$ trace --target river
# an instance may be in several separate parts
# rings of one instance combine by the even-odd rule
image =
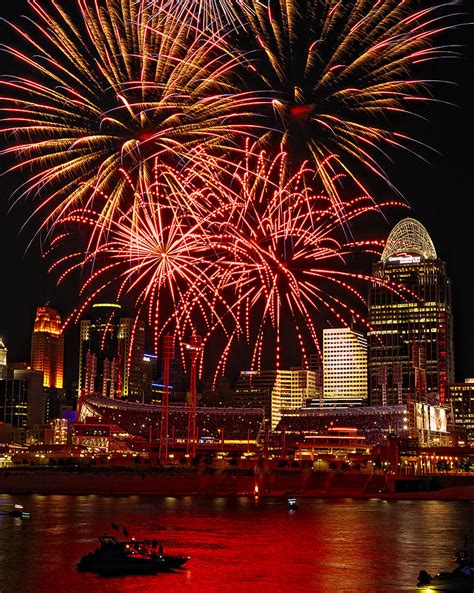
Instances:
[[[462,546],[466,535],[474,542],[474,502],[339,500],[300,499],[300,510],[289,513],[286,501],[278,498],[261,500],[250,497],[224,498],[130,496],[123,497],[47,495],[0,495],[3,508],[20,503],[32,514],[27,520],[0,515],[0,593],[264,593],[335,592],[362,593],[416,591],[416,577],[422,567],[430,572],[452,568],[451,560],[453,548]],[[111,522],[127,527],[130,537],[141,539],[157,537],[166,550],[191,555],[186,569],[172,574],[115,578],[105,578],[77,571],[74,566],[81,556],[96,545],[96,537],[104,533],[116,533],[111,528]]]

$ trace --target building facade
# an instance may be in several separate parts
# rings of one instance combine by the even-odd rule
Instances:
[[[371,405],[398,405],[406,403],[410,396],[420,401],[445,402],[447,393],[447,385],[453,381],[454,373],[453,324],[451,298],[451,283],[446,270],[446,264],[438,258],[432,240],[423,225],[408,217],[396,225],[389,236],[380,261],[373,265],[373,276],[376,280],[371,283],[368,299],[368,322],[371,329],[368,334],[369,352],[369,388]]]
[[[8,350],[6,346],[2,337],[0,335],[0,380],[7,378],[8,362]]]
[[[317,396],[316,385],[316,372],[303,369],[291,369],[289,370],[278,370],[272,393],[272,399],[271,428],[274,430],[282,418],[282,414],[283,410],[292,410],[304,408],[308,401],[312,400]]]
[[[270,423],[272,430],[276,427],[281,418],[282,410],[289,409],[299,409],[305,407],[307,402],[316,397],[316,375],[314,371],[306,370],[297,368],[288,370],[241,371],[235,390],[235,406],[253,408],[262,407],[265,411],[265,417]]]
[[[31,365],[32,369],[43,372],[44,387],[54,389],[63,389],[64,373],[64,337],[62,334],[62,328],[61,319],[57,311],[51,307],[47,305],[37,308],[32,337],[31,348]]]
[[[235,407],[248,408],[263,408],[265,411],[265,419],[269,422],[271,418],[272,402],[272,393],[276,378],[277,371],[273,370],[267,371],[241,371],[235,388],[234,403]]]
[[[16,429],[29,427],[43,423],[44,417],[44,406],[43,377],[41,372],[30,370],[14,370],[12,375],[7,379],[0,380],[0,423],[11,426]]]
[[[323,329],[323,400],[325,404],[334,401],[342,402],[346,400],[352,403],[356,402],[360,405],[366,403],[368,398],[367,359],[367,341],[364,335],[349,328]]]
[[[123,398],[132,401],[143,401],[145,388],[144,383],[144,366],[145,330],[144,324],[139,320],[120,316],[121,306],[115,303],[97,303],[92,306],[92,314],[90,318],[81,320],[80,325],[80,342],[78,388],[79,395],[99,394],[109,398]]]
[[[474,440],[474,378],[470,378],[461,383],[449,384],[449,400],[453,407],[455,422],[467,431],[469,440]]]

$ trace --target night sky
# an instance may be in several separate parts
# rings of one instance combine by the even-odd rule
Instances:
[[[462,59],[438,62],[430,77],[453,81],[452,85],[440,87],[435,93],[456,106],[430,104],[419,110],[429,121],[411,124],[405,121],[404,131],[410,132],[437,150],[439,154],[431,153],[429,165],[407,153],[399,152],[394,154],[394,163],[387,173],[412,207],[411,212],[398,213],[385,223],[381,220],[376,235],[386,237],[394,223],[405,216],[413,216],[426,226],[433,240],[439,256],[446,261],[453,284],[456,374],[458,381],[468,376],[474,377],[474,278],[472,244],[474,233],[473,217],[474,129],[474,27],[466,26],[451,34],[449,42],[462,44]],[[56,289],[55,278],[48,278],[46,263],[41,259],[39,241],[34,237],[37,226],[34,222],[21,229],[31,209],[31,204],[22,202],[8,212],[12,203],[9,197],[19,180],[13,175],[4,173],[1,178],[0,223],[1,284],[0,333],[5,338],[11,361],[28,360],[35,308],[48,300],[65,316],[78,304],[77,287],[70,284]],[[66,335],[66,381],[76,369],[77,333],[76,329]],[[0,4],[0,17],[11,19],[25,13],[26,0],[2,0]],[[0,73],[13,72],[15,67],[5,53],[0,52]],[[466,21],[474,21],[474,8],[472,0],[465,0],[463,8],[467,14]],[[8,39],[8,27],[0,21],[0,43]],[[383,200],[386,189],[377,187],[378,198]],[[8,164],[4,158],[0,163],[0,171],[4,172]]]

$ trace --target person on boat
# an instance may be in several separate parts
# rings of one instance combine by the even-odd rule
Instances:
[[[159,554],[162,555],[163,553],[163,546],[161,542],[158,549]]]
[[[421,570],[418,576],[418,580],[420,585],[426,585],[430,583],[432,578],[431,575],[424,570]]]
[[[157,547],[158,543],[156,539],[157,538],[154,538],[151,543],[152,551],[155,552]]]

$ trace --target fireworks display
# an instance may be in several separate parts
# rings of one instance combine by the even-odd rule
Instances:
[[[191,201],[198,199],[200,192],[190,184],[186,185],[178,177],[155,159],[151,183],[139,182],[136,189],[128,177],[124,181],[134,195],[133,204],[127,210],[119,212],[113,220],[99,222],[100,202],[98,212],[83,209],[72,212],[61,220],[67,230],[51,240],[51,251],[60,251],[65,239],[88,227],[95,229],[97,239],[85,249],[56,259],[50,271],[59,271],[59,283],[80,268],[86,278],[82,287],[84,301],[71,317],[78,319],[90,303],[111,286],[119,300],[123,295],[133,295],[137,312],[146,314],[148,326],[155,329],[155,349],[160,337],[166,330],[171,330],[183,338],[195,328],[195,323],[200,319],[202,327],[212,327],[221,299],[216,290],[219,262],[213,259],[204,217],[195,218],[189,211],[184,212],[180,205],[184,195]],[[101,198],[105,203],[110,197],[102,194]]]
[[[255,98],[235,87],[232,73],[238,64],[222,37],[207,34],[162,8],[134,0],[107,0],[97,3],[79,0],[74,3],[78,13],[75,20],[60,3],[30,1],[34,14],[33,30],[15,28],[25,49],[7,48],[12,57],[20,61],[31,73],[31,77],[15,76],[4,82],[2,130],[16,139],[4,152],[13,154],[18,160],[13,169],[20,168],[27,179],[21,193],[42,196],[38,208],[45,223],[53,222],[79,204],[87,207],[94,199],[93,187],[107,191],[109,196],[102,215],[111,219],[115,206],[122,206],[128,192],[119,170],[123,167],[136,179],[147,181],[149,160],[157,155],[181,169],[192,159],[195,147],[212,151],[229,150],[235,137],[244,135],[247,109],[254,109]]]
[[[307,364],[307,351],[320,351],[316,319],[323,318],[348,327],[354,317],[368,329],[367,320],[341,294],[365,306],[363,290],[354,286],[369,281],[385,282],[350,270],[346,259],[360,252],[381,253],[383,242],[374,240],[356,241],[348,238],[345,231],[354,220],[389,206],[404,206],[400,201],[376,205],[365,195],[342,203],[338,211],[328,197],[315,191],[322,183],[317,171],[304,164],[289,178],[285,166],[288,155],[280,152],[272,161],[254,146],[248,146],[243,160],[224,172],[220,163],[209,160],[206,172],[184,180],[175,177],[155,160],[153,183],[145,186],[142,181],[136,190],[127,179],[135,195],[133,205],[110,223],[91,248],[59,259],[53,264],[53,269],[65,269],[60,281],[78,268],[87,271],[83,287],[84,305],[75,312],[78,319],[86,307],[112,285],[118,300],[125,294],[135,295],[137,311],[147,311],[148,326],[155,329],[155,346],[167,330],[180,337],[181,345],[196,328],[204,334],[204,345],[221,334],[222,354],[217,360],[216,373],[224,372],[232,347],[242,339],[251,348],[250,363],[253,368],[261,368],[264,343],[278,369],[280,365],[280,330],[293,334],[301,359]],[[80,210],[63,219],[65,226],[97,229],[98,212]],[[52,243],[64,244],[64,234]],[[210,182],[203,187],[203,178]]]
[[[375,240],[357,241],[347,237],[346,231],[355,220],[390,206],[404,206],[401,202],[382,203],[376,207],[368,196],[363,195],[341,203],[337,209],[331,200],[322,192],[324,185],[318,171],[303,163],[295,173],[288,175],[287,153],[281,152],[271,160],[254,146],[249,146],[241,163],[229,171],[221,186],[224,195],[216,200],[216,191],[211,192],[215,201],[214,213],[207,221],[213,230],[214,250],[218,255],[217,260],[222,269],[217,292],[226,296],[232,308],[232,321],[238,321],[228,333],[224,354],[219,362],[220,370],[224,370],[233,343],[243,337],[252,350],[251,368],[262,368],[264,348],[278,369],[281,361],[280,330],[291,336],[293,355],[299,349],[297,359],[307,366],[309,352],[320,351],[316,319],[323,319],[348,327],[354,317],[367,327],[366,321],[344,296],[365,306],[363,291],[354,286],[370,280],[381,282],[351,271],[347,259],[360,252],[378,252],[383,243]],[[217,168],[217,176],[223,177]]]
[[[428,8],[416,8],[417,2],[396,0],[344,2],[339,0],[250,0],[244,7],[249,24],[250,35],[243,34],[243,43],[249,50],[248,74],[256,76],[258,87],[272,95],[271,128],[262,138],[271,147],[282,145],[293,159],[311,158],[320,171],[330,196],[338,201],[337,185],[332,183],[335,174],[342,171],[360,180],[361,174],[375,173],[391,183],[384,171],[384,151],[390,147],[402,147],[415,152],[420,145],[417,141],[401,133],[396,124],[400,114],[412,114],[413,105],[422,98],[433,99],[428,89],[432,82],[414,77],[417,65],[431,60],[454,55],[454,48],[434,41],[453,22],[446,18],[457,2],[434,3]]]
[[[418,142],[397,129],[401,115],[410,115],[418,101],[429,98],[430,81],[415,76],[419,63],[454,55],[454,49],[436,40],[453,23],[456,2],[435,3],[424,9],[407,0],[359,0],[353,3],[334,0],[182,0],[75,0],[71,2],[29,0],[32,16],[23,28],[11,23],[19,42],[3,49],[21,64],[21,73],[2,80],[2,130],[11,142],[3,152],[15,159],[12,169],[20,171],[24,179],[16,194],[35,198],[40,227],[47,229],[54,262],[52,268],[62,281],[78,269],[83,279],[82,302],[71,318],[79,318],[91,301],[111,288],[118,299],[133,294],[137,311],[154,328],[155,350],[165,332],[172,331],[182,343],[196,330],[204,337],[202,353],[212,352],[207,362],[217,375],[224,372],[232,349],[244,341],[253,369],[266,365],[264,353],[272,352],[272,367],[281,366],[281,335],[290,336],[305,367],[310,354],[319,351],[319,335],[325,323],[348,326],[353,319],[366,328],[363,284],[380,281],[351,269],[356,253],[379,253],[381,241],[356,239],[366,216],[401,202],[379,201],[365,189],[367,172],[390,180],[384,170],[387,148],[406,148],[415,152]],[[57,257],[77,232],[85,239],[83,247]]]
[[[245,19],[242,18],[242,7],[246,5],[246,0],[168,0],[168,2],[161,0],[150,0],[151,4],[160,5],[171,12],[180,20],[188,19],[192,22],[197,23],[205,30],[211,29],[217,31],[222,31],[229,27],[241,28],[245,26]]]

